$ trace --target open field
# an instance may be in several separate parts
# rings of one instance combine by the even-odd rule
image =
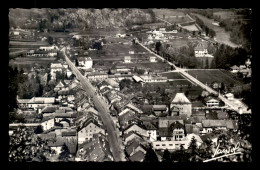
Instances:
[[[165,20],[171,23],[181,23],[189,21],[191,21],[184,13],[175,9],[153,9],[154,12],[157,17],[158,15],[158,17],[163,19],[163,16],[165,16]]]
[[[40,46],[48,46],[49,44],[48,42],[44,41],[28,42],[12,41],[10,41],[9,44],[9,48],[17,48],[21,49],[21,48],[23,49],[28,48],[26,49],[30,48],[28,49],[33,48],[38,48]]]
[[[102,29],[88,29],[79,33],[79,35],[92,37],[97,36],[114,36],[119,33],[125,33],[125,30],[122,28],[104,28]]]
[[[229,18],[233,17],[234,13],[235,12],[229,11],[217,11],[219,12],[214,12],[213,15],[216,16],[220,16],[221,18],[221,20],[229,19]]]
[[[41,36],[45,36],[46,37],[50,36],[54,38],[70,38],[74,35],[70,35],[68,32],[50,32],[46,33],[44,32],[40,32],[39,35]]]
[[[171,68],[170,67],[168,64],[162,62],[152,63],[148,62],[144,62],[142,63],[121,63],[118,65],[123,65],[129,67],[135,67],[135,66],[140,69],[151,70],[157,71],[156,70],[166,71]]]
[[[166,77],[169,79],[183,79],[185,78],[178,73],[176,72],[171,72],[169,73],[164,73],[160,74],[161,76]]]
[[[189,31],[199,31],[199,30],[195,24],[191,24],[193,25],[183,26],[181,26]]]
[[[213,25],[213,24],[211,23],[215,21],[212,19],[210,19],[199,14],[192,13],[192,15],[194,15],[201,19],[203,21],[205,25],[212,29],[216,32],[216,37],[215,37],[218,42],[228,45],[232,47],[237,47],[239,46],[235,44],[229,40],[230,38],[230,33],[225,31],[225,29],[221,27]]]
[[[206,82],[208,85],[214,82],[222,82],[228,85],[232,84],[237,85],[241,85],[242,83],[243,82],[234,79],[230,76],[225,73],[224,73],[220,70],[189,70],[188,73],[199,80],[200,81],[205,84]]]

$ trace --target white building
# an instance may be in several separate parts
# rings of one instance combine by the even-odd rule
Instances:
[[[54,45],[52,46],[43,46],[39,48],[39,50],[46,51],[54,50],[58,50],[58,47]]]
[[[208,56],[204,56],[208,54],[207,48],[203,46],[205,45],[201,44],[203,43],[199,43],[194,49],[195,55],[195,57],[206,57]]]
[[[79,58],[78,59],[79,65],[83,67],[85,68],[83,69],[88,69],[92,68],[93,64],[93,60],[89,57],[84,58],[86,57],[81,57]]]
[[[157,62],[156,59],[156,57],[154,56],[150,56],[149,61],[152,62]]]
[[[129,56],[125,56],[124,59],[124,63],[131,63],[131,57]]]

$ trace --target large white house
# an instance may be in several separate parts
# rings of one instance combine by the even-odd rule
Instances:
[[[207,57],[208,56],[208,52],[206,47],[201,43],[199,43],[194,49],[195,57]]]
[[[88,69],[92,68],[93,64],[93,60],[89,57],[80,57],[79,59],[78,57],[79,66],[83,67],[84,69]]]

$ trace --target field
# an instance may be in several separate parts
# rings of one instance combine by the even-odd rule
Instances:
[[[154,12],[156,16],[157,16],[163,19],[163,16],[165,16],[165,20],[171,23],[181,23],[189,21],[192,21],[187,17],[186,17],[184,13],[175,9],[153,9]]]
[[[170,73],[164,73],[160,74],[161,76],[166,77],[169,79],[183,79],[185,78],[178,73],[176,72],[172,72]]]
[[[12,66],[17,66],[19,68],[24,68],[29,67],[35,65],[39,65],[46,66],[50,63],[55,61],[56,58],[37,58],[31,57],[28,57],[24,58],[15,58],[15,60],[10,60],[9,65]]]
[[[221,18],[221,20],[223,20],[228,19],[232,17],[233,14],[234,16],[234,12],[230,11],[217,11],[219,12],[214,12],[213,15],[218,16],[222,17]]]
[[[129,67],[135,67],[135,66],[140,69],[152,70],[157,71],[155,70],[160,71],[158,70],[163,71],[168,71],[166,70],[170,69],[170,65],[169,67],[168,64],[162,62],[152,63],[148,62],[144,62],[142,63],[120,63],[120,65],[123,65]]]
[[[189,31],[199,31],[199,30],[195,24],[191,24],[193,25],[184,26],[182,27],[188,30]]]
[[[235,79],[228,75],[229,74],[224,73],[220,70],[192,70],[188,71],[189,74],[196,78],[203,83],[207,83],[208,85],[214,82],[222,82],[229,86],[231,84],[237,85],[241,85],[242,83],[242,82]]]
[[[49,45],[49,43],[45,41],[28,42],[12,41],[10,41],[9,44],[9,48],[17,48],[21,49],[21,48],[23,49],[28,48],[26,49],[34,48],[38,48],[40,46],[45,46]]]
[[[194,15],[201,19],[204,23],[207,26],[212,29],[216,32],[216,37],[215,37],[217,41],[221,43],[226,44],[232,47],[237,47],[239,46],[235,44],[229,40],[230,38],[230,33],[225,31],[225,29],[221,27],[213,25],[213,24],[211,23],[215,21],[212,19],[210,19],[199,14],[196,14],[192,13],[192,15]]]

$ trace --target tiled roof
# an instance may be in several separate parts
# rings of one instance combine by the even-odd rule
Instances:
[[[238,127],[237,121],[231,120],[202,120],[202,123],[203,127],[227,127],[229,129],[237,129]]]
[[[133,135],[137,136],[137,137],[141,138],[143,137],[139,134],[133,131],[131,131],[128,133],[123,135],[123,138],[126,139],[130,136]]]
[[[184,93],[177,93],[174,99],[173,99],[171,103],[184,103],[187,104],[185,103],[191,104],[191,103],[187,97],[186,97]]]
[[[143,152],[139,151],[137,152],[130,157],[128,158],[133,162],[138,162],[143,161],[143,160],[145,156]]]
[[[177,121],[181,123],[181,124],[185,124],[184,123],[181,117],[177,116],[174,116],[170,117],[159,117],[159,128],[169,127],[172,123]]]

